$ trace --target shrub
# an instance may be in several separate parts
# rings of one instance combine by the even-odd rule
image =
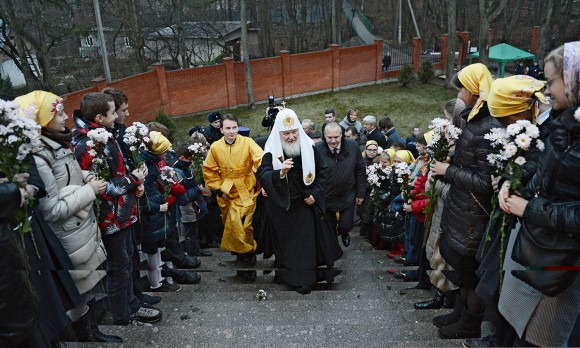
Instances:
[[[1,76],[0,77],[0,99],[6,100],[10,100],[14,99],[17,95],[17,93],[12,84],[9,75],[5,78]]]
[[[162,124],[167,128],[169,132],[169,136],[168,137],[170,141],[171,141],[176,130],[176,126],[172,118],[161,110],[159,111],[158,111],[156,117],[155,115],[154,121]]]
[[[418,75],[419,79],[422,83],[426,83],[430,81],[434,74],[434,72],[432,64],[430,61],[424,61],[421,65]]]
[[[399,81],[403,87],[404,87],[411,83],[414,79],[414,74],[411,67],[408,65],[404,65],[400,72],[399,77]]]

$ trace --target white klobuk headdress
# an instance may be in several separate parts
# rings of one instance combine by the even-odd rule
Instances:
[[[314,143],[304,131],[296,114],[292,109],[282,109],[277,115],[273,128],[265,146],[265,153],[272,153],[273,168],[276,170],[281,170],[284,159],[285,161],[280,132],[298,129],[299,133],[299,139],[301,151],[301,157],[303,172],[303,180],[305,185],[311,185],[315,178],[315,165],[313,145]]]

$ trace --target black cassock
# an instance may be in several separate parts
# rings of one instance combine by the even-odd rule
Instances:
[[[322,214],[325,208],[324,187],[326,180],[326,165],[316,149],[314,149],[316,168],[315,181],[310,185],[304,185],[303,178],[301,157],[293,157],[294,165],[285,178],[280,179],[280,171],[273,169],[271,152],[265,154],[257,173],[261,185],[268,195],[264,203],[270,214],[273,227],[276,256],[276,260],[282,265],[281,269],[276,271],[279,278],[288,285],[295,286],[311,285],[319,281],[333,282],[334,277],[341,272],[333,268],[334,262],[342,256],[342,250],[338,243],[336,235],[332,230]],[[316,204],[309,207],[303,200],[311,195],[315,198]]]

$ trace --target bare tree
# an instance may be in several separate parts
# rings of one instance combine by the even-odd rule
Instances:
[[[457,8],[457,0],[449,0],[448,7],[448,27],[447,25],[448,38],[447,55],[446,70],[445,87],[450,87],[453,76],[455,72],[454,70],[455,66],[455,57],[456,45],[457,39],[455,34],[456,30]]]
[[[523,0],[513,0],[509,7],[506,7],[506,10],[504,12],[504,24],[503,29],[501,35],[501,42],[507,42],[512,35],[520,17],[521,10],[522,8]],[[510,12],[509,9],[514,9]]]
[[[542,60],[544,57],[546,45],[551,27],[552,23],[552,18],[554,10],[555,4],[555,0],[546,0],[545,5],[547,12],[541,26],[541,33],[539,46],[537,55],[539,60]]]
[[[488,60],[488,56],[487,37],[490,24],[493,21],[500,15],[505,8],[508,0],[479,0],[479,8],[480,20],[478,37],[478,41],[479,61],[484,64],[487,64]]]
[[[254,101],[253,84],[252,80],[250,62],[248,50],[247,20],[246,0],[240,0],[240,9],[241,31],[242,31],[241,36],[242,58],[244,62],[245,70],[247,91],[248,107],[253,108],[254,106]]]

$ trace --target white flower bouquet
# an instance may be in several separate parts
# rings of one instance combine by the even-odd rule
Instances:
[[[525,154],[534,149],[544,151],[544,143],[539,138],[539,128],[527,120],[519,120],[505,128],[494,128],[483,137],[491,142],[492,152],[486,157],[493,169],[492,171],[493,175],[507,178],[510,183],[509,191],[514,192],[520,189],[522,185],[523,165],[526,163]],[[492,202],[493,211],[491,215],[491,220],[498,219],[501,215],[500,270],[504,269],[503,268],[506,219],[508,214],[500,209],[497,195],[493,195]],[[485,244],[491,240],[490,231],[492,224],[489,222],[484,239],[484,247],[482,251],[485,250]],[[500,271],[500,289],[501,291],[503,277]]]
[[[427,145],[427,151],[431,160],[435,160],[441,162],[447,161],[450,148],[454,146],[462,131],[461,129],[456,127],[448,120],[444,118],[434,118],[428,127],[433,130],[433,133],[430,140]],[[425,216],[425,227],[430,228],[431,220],[437,198],[436,191],[436,185],[437,181],[442,180],[442,176],[431,176],[428,191],[425,193],[428,198],[427,204],[424,210]]]
[[[261,288],[255,296],[255,299],[258,301],[265,301],[267,298],[267,292],[263,290]]]
[[[188,149],[192,159],[193,168],[193,172],[195,176],[197,184],[204,186],[204,182],[202,170],[204,161],[208,151],[207,146],[204,142],[197,141],[192,144],[188,146]]]
[[[125,129],[125,133],[123,137],[123,142],[128,146],[131,153],[132,161],[135,168],[139,168],[143,162],[140,155],[141,148],[145,148],[145,144],[149,142],[148,136],[149,132],[148,128],[143,123],[137,122],[133,122],[133,124]]]
[[[401,192],[403,200],[405,203],[409,201],[411,188],[410,183],[410,179],[411,173],[409,169],[409,165],[405,163],[396,164],[394,169],[397,176],[397,181],[401,186]]]
[[[88,132],[87,135],[89,139],[86,143],[89,155],[92,157],[91,166],[91,170],[98,179],[107,180],[109,177],[109,169],[107,161],[107,155],[105,151],[108,141],[112,138],[112,134],[103,128],[96,128]],[[96,215],[97,220],[99,220],[100,214],[100,207],[101,201],[98,197],[95,201]]]
[[[33,149],[40,147],[41,127],[35,122],[33,113],[20,109],[15,103],[8,101],[0,100],[0,171],[5,180],[14,180],[15,176],[20,173],[27,173],[30,167],[30,155]],[[26,233],[31,231],[30,221],[28,218],[28,211],[32,206],[34,202],[33,197],[29,199],[20,211],[14,217],[16,223],[20,225],[20,229],[21,233]],[[23,186],[19,182],[15,181],[19,186]]]

